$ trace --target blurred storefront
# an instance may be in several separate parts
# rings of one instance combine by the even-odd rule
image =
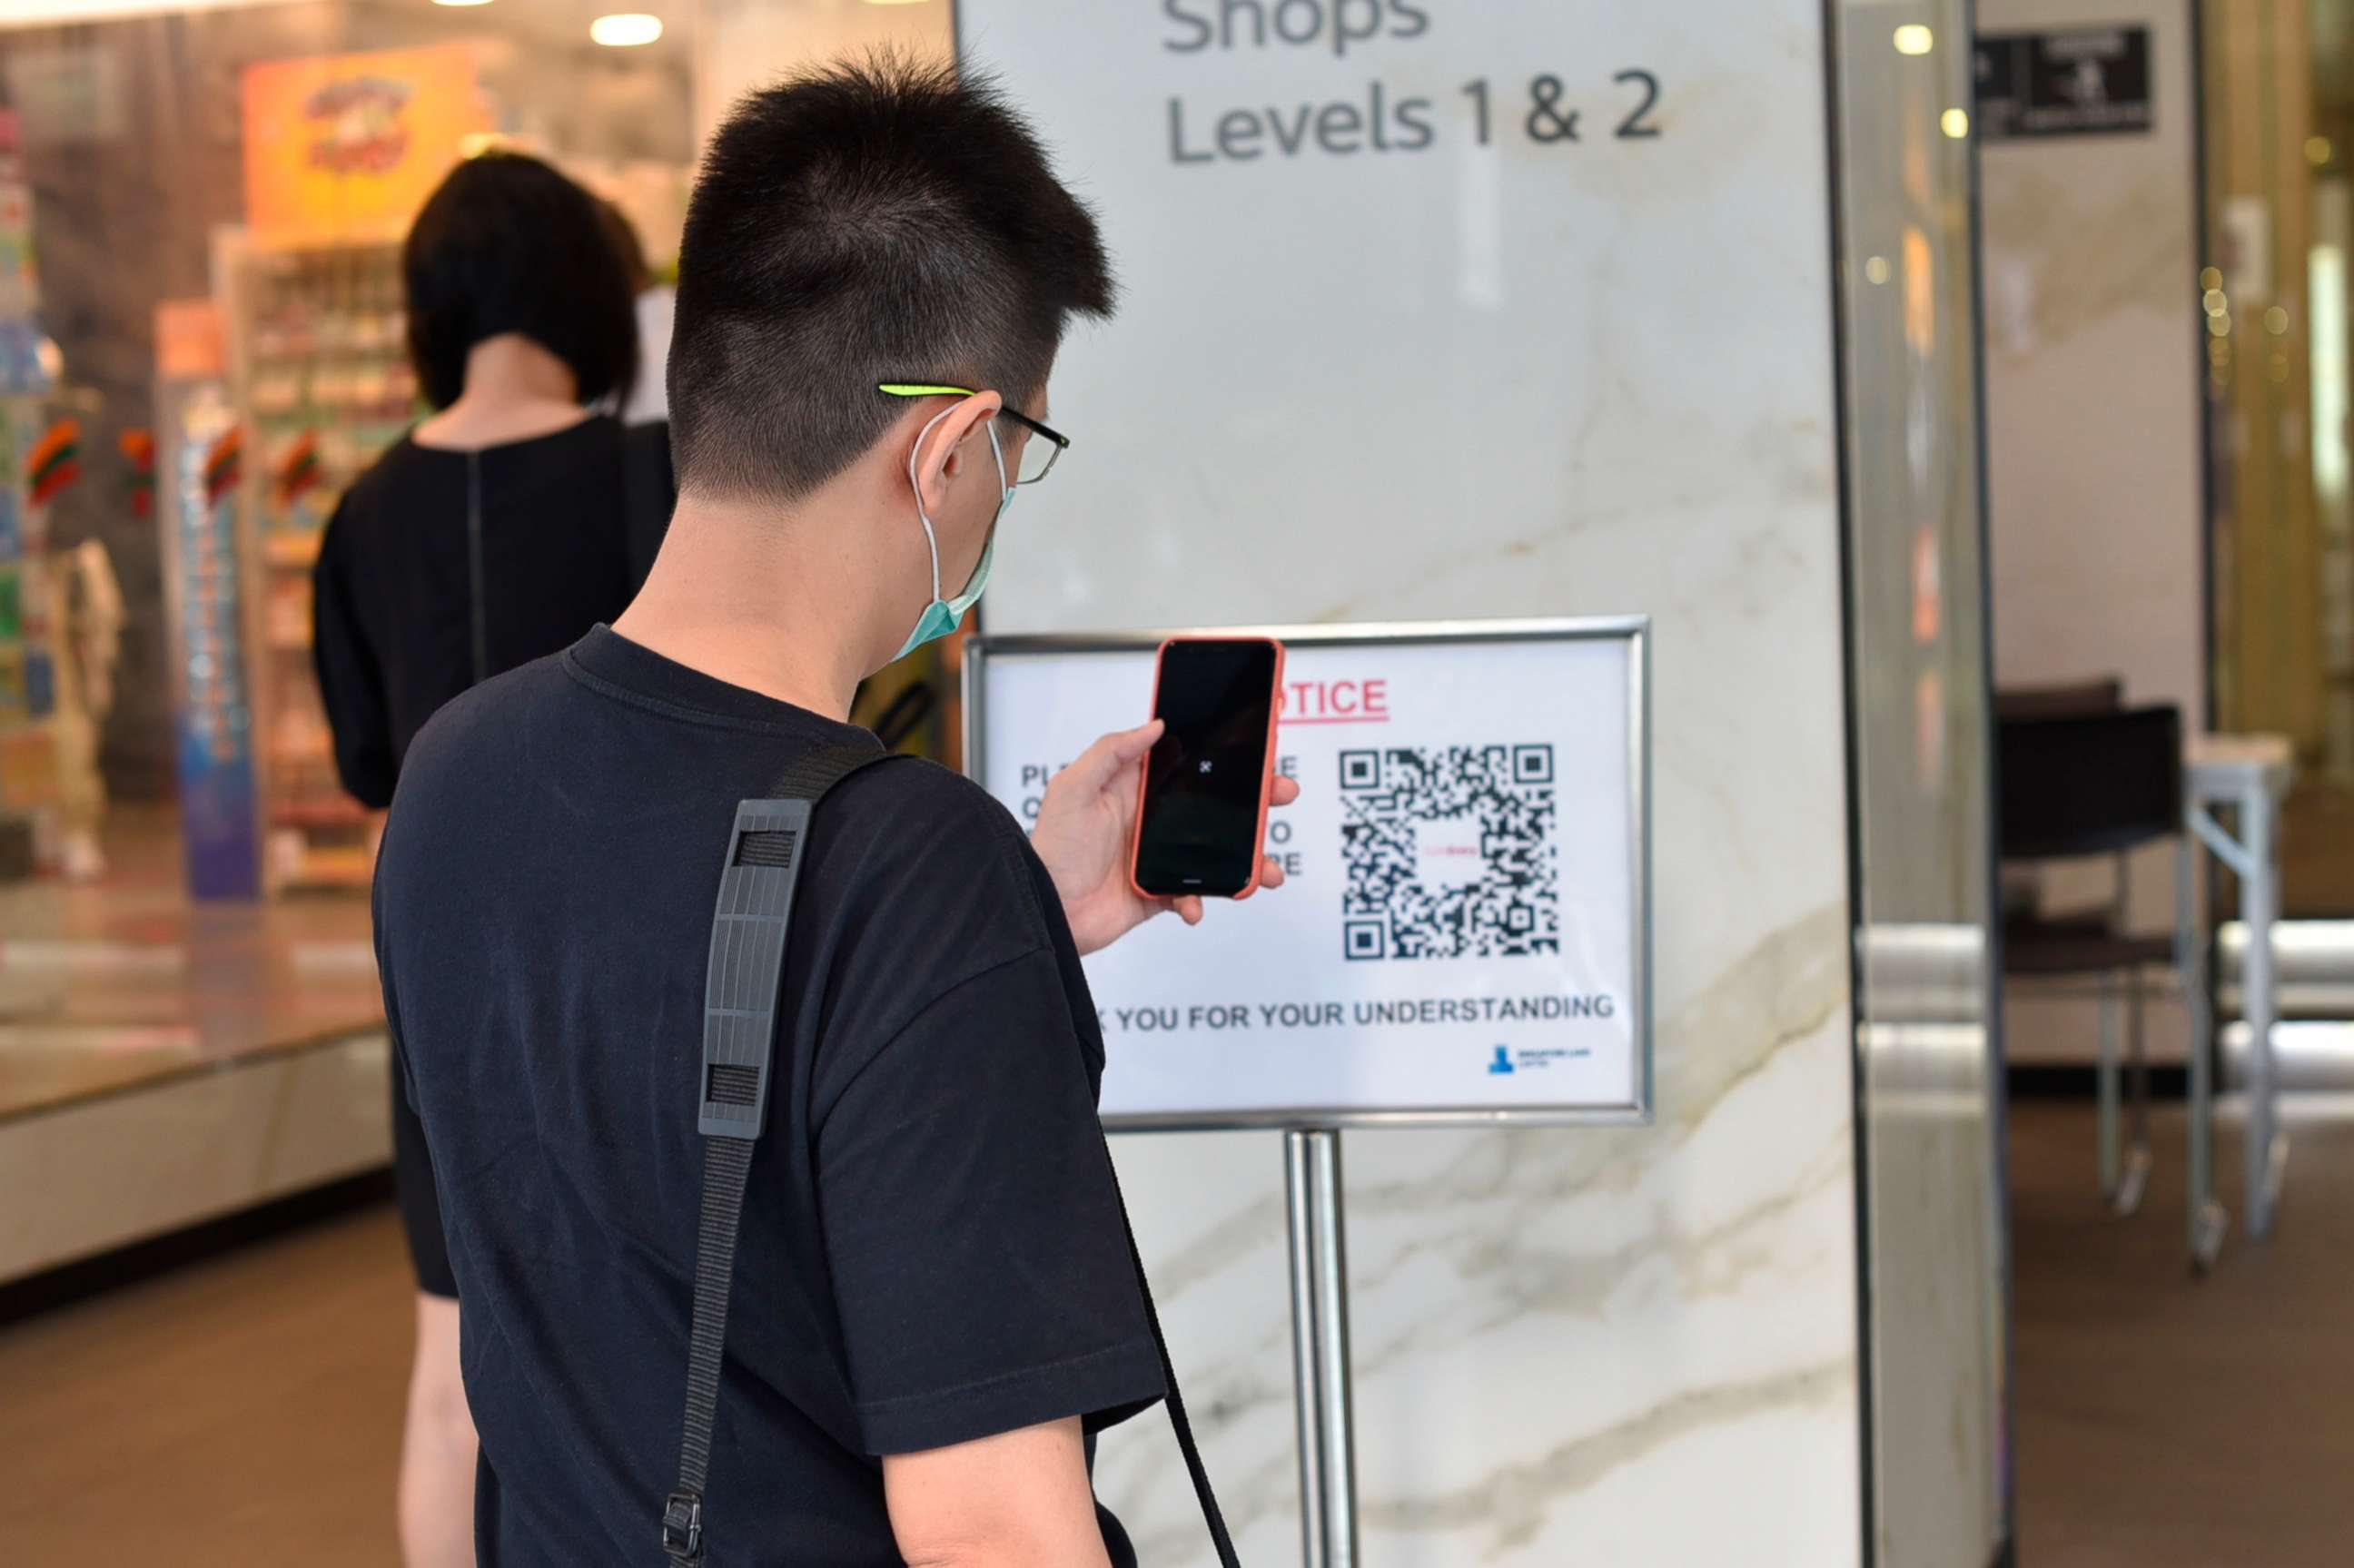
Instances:
[[[0,1280],[382,1162],[382,1042],[365,900],[378,822],[338,788],[311,662],[310,568],[341,492],[424,410],[405,351],[398,244],[424,198],[456,161],[497,147],[543,155],[617,206],[634,227],[657,287],[671,274],[699,138],[737,93],[796,65],[875,45],[944,55],[950,49],[949,0],[650,0],[624,14],[621,0],[19,0],[0,9],[0,1174],[53,1181],[134,1137],[169,1151],[141,1179],[94,1187],[88,1212],[0,1222]],[[863,716],[938,755],[954,747],[950,671],[937,664],[867,694]],[[270,1112],[308,1096],[302,1117]]]
[[[2296,743],[2299,779],[2286,807],[2285,912],[2294,919],[2354,917],[2354,494],[2349,494],[2349,355],[2354,355],[2354,317],[2349,317],[2349,259],[2354,236],[2354,0],[2220,0],[2204,8],[2206,220],[2210,242],[2201,288],[2212,471],[2211,597],[2215,708],[2224,727],[2286,734]]]

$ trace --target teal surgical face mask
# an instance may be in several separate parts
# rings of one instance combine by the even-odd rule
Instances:
[[[953,599],[942,599],[938,539],[934,526],[924,508],[920,483],[917,475],[917,458],[922,450],[924,436],[952,409],[944,411],[923,428],[910,453],[908,470],[920,523],[926,534],[930,555],[933,595],[895,659],[902,658],[917,648],[951,633],[986,588],[992,565],[995,531],[1015,493],[1008,476],[992,417],[986,428],[1001,482],[1001,499],[987,535],[982,554],[962,592]]]

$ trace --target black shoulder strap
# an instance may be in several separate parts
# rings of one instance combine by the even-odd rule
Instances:
[[[769,799],[740,801],[723,870],[710,945],[697,1128],[706,1140],[695,1263],[686,1399],[678,1485],[666,1499],[662,1523],[663,1550],[674,1568],[696,1568],[705,1555],[704,1506],[740,1215],[752,1148],[763,1131],[788,924],[804,845],[816,806],[835,784],[857,770],[898,754],[879,750],[832,747],[811,753],[783,772]],[[1193,1433],[1123,1200],[1122,1217],[1139,1287],[1161,1365],[1169,1413],[1222,1568],[1239,1564]]]
[[[701,1563],[704,1552],[704,1505],[742,1202],[752,1149],[764,1128],[787,928],[808,830],[816,805],[843,778],[895,755],[879,749],[827,747],[799,759],[780,775],[769,799],[739,801],[723,867],[710,938],[697,1127],[705,1140],[679,1478],[663,1509],[661,1541],[668,1560],[683,1568]]]
[[[1160,1359],[1165,1385],[1167,1410],[1221,1568],[1239,1568],[1238,1560],[1198,1447],[1183,1401],[1177,1374],[1163,1335],[1150,1287],[1122,1193],[1119,1199],[1123,1224],[1147,1319]],[[1118,1193],[1116,1167],[1112,1179]]]

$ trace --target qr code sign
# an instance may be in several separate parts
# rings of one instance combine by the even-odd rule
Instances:
[[[1339,760],[1342,807],[1343,948],[1350,959],[1482,958],[1559,953],[1560,933],[1553,747],[1549,745],[1496,745],[1478,747],[1342,751]]]

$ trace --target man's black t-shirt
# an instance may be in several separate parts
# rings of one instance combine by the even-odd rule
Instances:
[[[425,728],[406,759],[376,878],[376,940],[394,1039],[432,1151],[459,1289],[466,1387],[482,1438],[477,1526],[483,1568],[644,1562],[677,1467],[703,1149],[695,1129],[705,953],[719,873],[738,800],[763,796],[784,764],[818,745],[875,745],[863,732],[688,670],[601,627],[565,653],[523,667],[454,701]],[[875,1456],[928,1449],[1078,1414],[1092,1432],[1157,1400],[1164,1387],[1096,1112],[1103,1043],[1055,891],[1009,814],[966,779],[910,760],[857,773],[818,810],[791,924],[767,1134],[756,1150],[743,1219],[706,1512],[712,1566],[898,1564]],[[1129,1568],[1134,1553],[1106,1513],[1112,1562]]]

